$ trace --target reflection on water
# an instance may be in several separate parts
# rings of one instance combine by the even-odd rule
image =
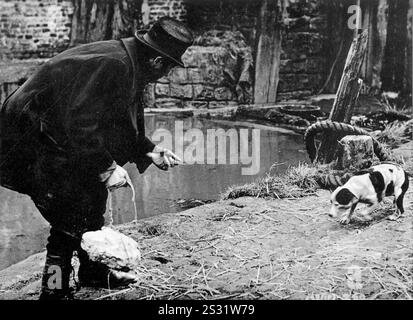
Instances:
[[[14,263],[24,259],[34,253],[41,251],[45,246],[49,228],[48,224],[37,210],[29,197],[7,189],[0,187],[0,270]]]
[[[260,169],[256,175],[241,175],[241,168],[249,165],[235,164],[228,164],[231,155],[229,145],[226,149],[226,164],[217,164],[218,160],[211,164],[198,164],[178,166],[167,172],[159,170],[154,166],[150,166],[144,174],[139,175],[134,164],[126,164],[125,166],[134,184],[136,192],[136,201],[139,219],[167,212],[175,212],[180,210],[175,203],[177,199],[188,199],[192,198],[205,200],[216,199],[231,185],[247,183],[266,174],[274,163],[282,163],[273,169],[273,172],[282,173],[288,166],[305,160],[306,156],[303,150],[302,136],[275,130],[261,130],[259,149]],[[48,233],[48,224],[41,216],[28,197],[0,187],[0,269],[23,259],[29,255],[44,249]],[[248,126],[226,122],[203,120],[192,118],[175,120],[175,118],[157,115],[145,115],[147,135],[150,139],[155,132],[159,133],[159,129],[168,130],[172,135],[174,143],[177,120],[183,125],[183,131],[193,128],[199,128],[206,138],[208,129],[221,128],[225,130],[235,128],[239,135],[241,129],[248,129],[248,149],[251,156],[252,140],[252,128]],[[114,223],[119,224],[134,220],[134,212],[131,200],[132,193],[130,189],[123,188],[114,192],[112,202]],[[212,151],[205,142],[205,163],[207,158]],[[187,141],[183,143],[183,151],[191,142]],[[216,146],[215,161],[218,156],[218,146]]]

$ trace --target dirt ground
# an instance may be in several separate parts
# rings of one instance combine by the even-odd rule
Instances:
[[[413,188],[410,188],[405,199],[406,214],[397,222],[385,219],[392,209],[390,204],[386,204],[376,213],[372,222],[364,223],[355,216],[350,224],[345,226],[328,217],[329,203],[329,192],[322,190],[315,195],[299,199],[268,200],[257,198],[242,198],[217,202],[173,214],[166,214],[120,226],[119,230],[138,241],[142,255],[140,273],[141,281],[129,287],[112,290],[98,290],[90,288],[82,288],[75,295],[75,299],[217,299],[221,298],[246,299],[411,299],[413,295],[412,275],[413,257]],[[0,272],[0,299],[37,299],[44,256],[42,252]]]
[[[130,286],[111,290],[105,289],[83,288],[76,292],[75,299],[413,299],[413,180],[410,178],[410,187],[404,199],[405,214],[397,221],[390,221],[385,218],[393,212],[392,198],[388,198],[374,214],[371,222],[362,221],[358,213],[360,207],[348,225],[342,225],[328,216],[330,191],[320,190],[313,195],[296,199],[267,199],[246,197],[215,202],[177,213],[169,213],[115,227],[137,241],[140,247],[142,258],[138,271],[140,281]],[[41,273],[44,263],[45,251],[0,271],[0,299],[37,299],[39,294]],[[394,151],[406,159],[409,172],[413,171],[412,141]],[[77,259],[73,259],[75,274],[78,266]]]

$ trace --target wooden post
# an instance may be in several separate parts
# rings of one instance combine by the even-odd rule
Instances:
[[[354,32],[348,26],[348,10],[349,6],[354,5],[355,0],[337,0],[333,1],[329,0],[325,0],[324,2],[327,18],[327,26],[325,33],[327,40],[323,49],[326,55],[325,78],[324,84],[319,91],[318,94],[325,93],[333,93],[337,90],[341,77],[348,51],[354,38]]]
[[[348,54],[346,62],[333,106],[330,114],[329,119],[333,121],[337,121],[349,123],[353,112],[356,101],[357,102],[360,85],[359,79],[361,68],[366,51],[368,38],[368,31],[364,30],[353,42]]]
[[[256,52],[255,73],[254,104],[273,103],[276,101],[276,94],[278,85],[281,47],[281,36],[280,15],[282,8],[282,4],[277,0],[263,0],[262,3],[259,15],[259,25],[258,29],[259,37]]]
[[[374,52],[373,43],[375,32],[373,21],[375,21],[377,14],[377,8],[378,4],[377,0],[371,0],[363,3],[363,10],[362,8],[363,15],[363,29],[368,29],[368,37],[366,54],[365,58],[363,62],[362,71],[361,73],[362,77],[367,84],[371,85],[372,81],[373,67],[373,62],[374,62],[373,58]]]
[[[358,98],[361,87],[359,76],[366,51],[368,39],[368,31],[365,30],[354,39],[349,51],[344,69],[333,106],[328,120],[349,123],[356,103]],[[322,163],[328,163],[332,161],[336,151],[338,140],[342,138],[342,135],[338,134],[332,134],[323,138],[317,156],[316,161]]]
[[[110,39],[117,39],[128,36],[132,36],[134,31],[137,27],[141,18],[141,8],[142,0],[73,0],[74,10],[72,21],[70,47],[85,43]]]
[[[381,74],[382,84],[382,89],[386,91],[392,91],[399,92],[406,88],[404,83],[406,68],[406,53],[408,46],[407,39],[407,18],[409,6],[409,2],[405,0],[393,0],[388,2],[388,13],[387,36],[385,49],[384,51],[383,66]]]
[[[381,88],[381,74],[383,63],[384,52],[386,41],[387,35],[388,13],[388,0],[378,0],[377,7],[373,16],[373,34],[370,35],[373,40],[373,44],[372,53],[373,57],[372,66],[372,71],[371,86],[375,88]]]
[[[407,32],[407,43],[408,43],[406,59],[407,60],[406,67],[406,91],[411,90],[410,92],[413,92],[413,87],[412,89],[413,83],[412,79],[413,73],[413,46],[412,42],[413,30],[413,0],[409,0],[408,21],[408,22],[407,26],[410,27]]]

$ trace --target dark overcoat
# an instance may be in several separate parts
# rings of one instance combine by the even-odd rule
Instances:
[[[92,209],[93,203],[99,202],[100,208],[107,195],[102,183],[98,184],[97,177],[115,162],[120,165],[133,161],[141,173],[151,164],[151,160],[144,155],[153,149],[154,145],[145,135],[142,94],[146,81],[147,71],[141,61],[144,47],[135,37],[126,39],[96,42],[69,49],[49,60],[30,78],[6,100],[1,109],[0,118],[0,182],[3,186],[30,195],[44,216],[53,223],[55,220],[53,210],[64,205],[73,211],[77,210],[78,219],[82,220]],[[86,208],[72,208],[70,202],[77,201],[81,205],[83,200],[73,194],[77,192],[89,193],[90,198],[83,204]],[[47,198],[59,198],[52,206]],[[100,198],[95,200],[96,192],[101,193]]]

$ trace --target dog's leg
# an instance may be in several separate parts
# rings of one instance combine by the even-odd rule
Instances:
[[[351,215],[350,214],[346,214],[344,215],[343,215],[339,221],[342,224],[347,224],[351,221],[350,220]]]
[[[355,210],[355,209],[357,205],[357,203],[356,203],[354,204],[353,204],[348,214],[344,214],[339,221],[342,224],[348,224],[350,222],[351,216]]]
[[[404,196],[407,191],[409,187],[409,178],[406,172],[404,172],[404,181],[400,188],[395,189],[395,194],[396,212],[388,217],[388,219],[392,220],[396,220],[404,213],[403,202]]]
[[[388,217],[388,219],[394,221],[398,219],[404,212],[403,204],[404,196],[407,190],[402,190],[401,188],[397,188],[399,189],[395,190],[395,200],[396,208],[395,213],[394,213]]]

